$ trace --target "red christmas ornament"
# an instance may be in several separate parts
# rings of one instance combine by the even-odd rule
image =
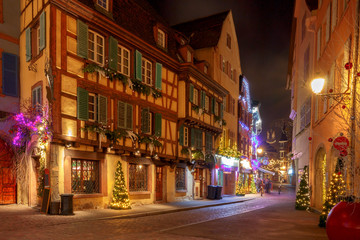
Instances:
[[[341,172],[336,173],[339,175],[341,175]]]
[[[360,233],[360,203],[341,202],[334,206],[334,207],[330,212],[327,218],[326,225],[326,230],[329,240],[335,240],[341,239],[354,240],[359,239]]]
[[[329,93],[332,93],[333,91],[333,89],[329,89]]]
[[[308,140],[311,141],[312,139],[312,137],[309,137]]]
[[[346,150],[342,150],[341,152],[340,150],[340,156],[345,157],[343,156],[347,156],[347,154],[348,154]]]
[[[347,107],[344,105],[341,107],[344,109]]]
[[[360,72],[359,73],[358,71],[357,76],[360,76]]]
[[[348,70],[352,68],[353,64],[350,62],[349,62],[345,64],[345,68]]]
[[[331,138],[329,138],[328,141],[331,142],[334,140]]]

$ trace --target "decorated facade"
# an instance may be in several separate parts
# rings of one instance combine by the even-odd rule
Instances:
[[[222,144],[222,148],[236,149],[236,133],[229,131],[237,125],[236,101],[240,70],[240,62],[235,30],[232,18],[231,11],[213,16],[213,21],[222,23],[216,30],[217,36],[210,45],[205,46],[188,37],[190,30],[169,27],[147,1],[63,1],[34,0],[20,2],[21,17],[20,56],[21,102],[27,102],[28,110],[16,115],[17,124],[13,129],[12,136],[23,140],[12,145],[25,150],[21,156],[26,174],[18,180],[18,202],[33,206],[39,203],[44,185],[50,188],[52,201],[59,200],[62,193],[74,193],[74,209],[106,207],[114,200],[113,192],[125,186],[130,204],[178,201],[185,199],[200,199],[206,197],[208,184],[222,184],[228,175],[232,180],[224,193],[234,195],[238,160],[231,166],[229,175],[220,174],[216,167],[216,149]],[[118,162],[123,168],[117,171]]]

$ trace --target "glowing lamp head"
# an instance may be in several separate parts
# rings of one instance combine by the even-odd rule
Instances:
[[[322,90],[324,86],[325,82],[325,79],[323,78],[317,78],[313,80],[312,79],[311,86],[312,90],[315,94],[319,94]]]
[[[261,154],[263,151],[263,149],[261,148],[259,148],[256,150],[258,154]]]

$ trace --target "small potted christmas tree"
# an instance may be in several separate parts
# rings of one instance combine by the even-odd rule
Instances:
[[[118,161],[117,166],[117,168],[115,174],[115,182],[113,192],[113,198],[111,203],[110,204],[110,208],[115,209],[131,209],[130,204],[130,202],[125,182],[124,174],[122,170],[122,166],[120,161]]]
[[[303,175],[302,175],[300,183],[299,188],[296,194],[296,198],[295,209],[298,210],[305,210],[309,207],[310,203],[309,187],[308,180],[308,170],[307,166],[305,166]]]

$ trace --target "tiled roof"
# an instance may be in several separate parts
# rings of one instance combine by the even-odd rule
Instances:
[[[173,35],[173,31],[168,24],[161,16],[152,6],[147,0],[113,0],[113,18],[115,23],[130,32],[143,40],[149,44],[157,47],[154,37],[154,26],[159,23],[167,29],[163,30],[168,33],[168,43],[167,52],[172,58],[177,59],[176,54],[176,41]],[[82,3],[94,9],[95,9],[94,1],[90,0],[78,0]]]
[[[198,49],[216,46],[219,40],[222,28],[223,23],[230,11],[229,10],[224,12],[191,21],[172,26],[177,30],[185,34],[190,40],[190,44],[194,49]]]

